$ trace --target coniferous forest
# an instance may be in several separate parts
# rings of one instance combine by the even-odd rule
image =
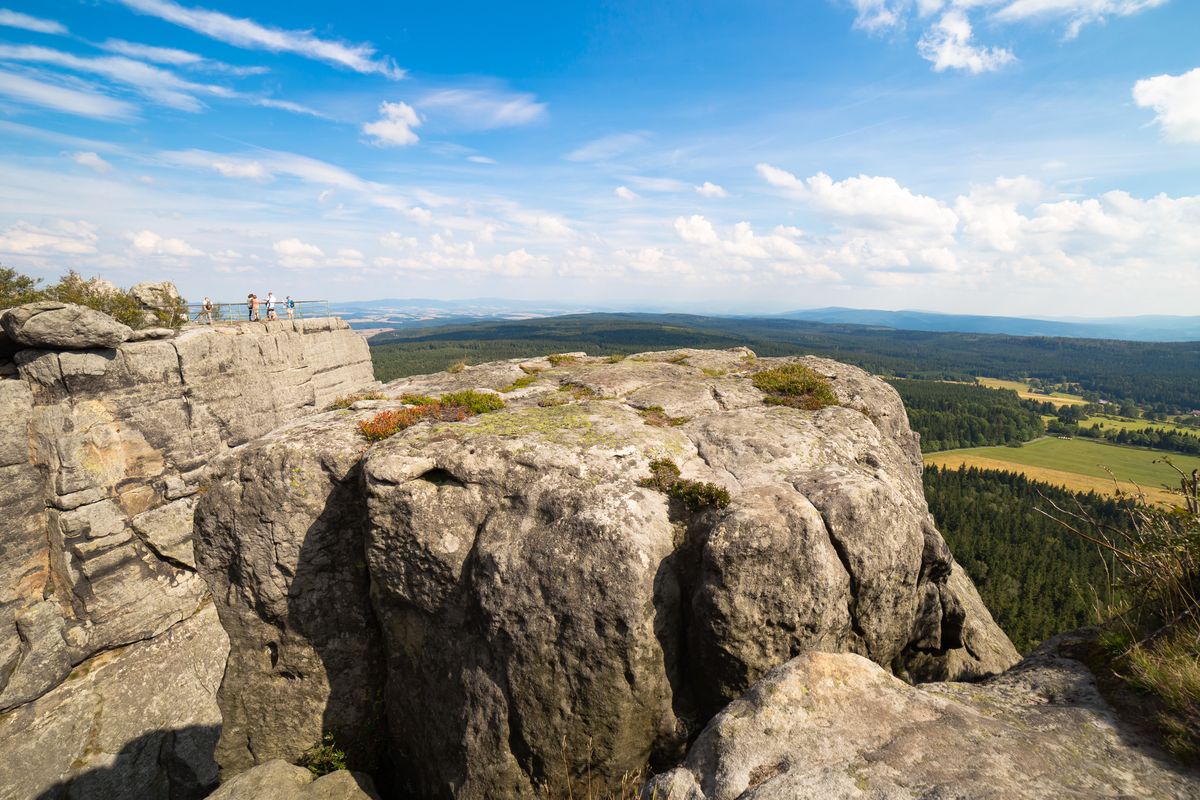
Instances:
[[[1092,494],[1074,493],[1009,472],[969,468],[949,470],[930,465],[924,471],[924,487],[930,510],[956,559],[975,582],[987,607],[1018,648],[1025,653],[1053,634],[1097,622],[1093,614],[1097,592],[1102,599],[1107,589],[1105,567],[1096,548],[1037,510],[1051,511],[1050,501],[1063,508],[1082,509],[1098,521],[1119,526],[1128,524],[1128,502]]]
[[[904,402],[912,428],[921,434],[921,448],[924,453],[961,448],[1021,443],[1043,435],[1045,427],[1040,415],[1033,407],[1037,405],[1020,399],[1014,392],[967,384],[896,379],[889,382],[896,388]]]

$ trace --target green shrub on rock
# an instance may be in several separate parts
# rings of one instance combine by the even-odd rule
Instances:
[[[758,372],[752,376],[752,384],[765,394],[764,402],[770,405],[780,405],[809,410],[816,410],[827,406],[836,405],[838,401],[828,381],[813,370],[803,365],[792,363]]]

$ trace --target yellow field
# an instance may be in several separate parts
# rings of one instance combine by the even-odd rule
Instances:
[[[1049,402],[1057,406],[1074,405],[1082,405],[1087,403],[1080,397],[1059,392],[1049,395],[1034,393],[1027,384],[1017,381],[981,377],[976,379],[980,385],[990,388],[1011,390],[1016,392],[1020,398],[1042,402]]]

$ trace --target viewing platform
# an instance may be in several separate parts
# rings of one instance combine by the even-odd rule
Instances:
[[[187,303],[187,325],[226,324],[269,321],[266,302],[259,300],[257,318],[251,318],[250,304],[246,302],[212,302],[211,320],[204,308],[204,304],[196,302]],[[306,319],[336,317],[331,311],[327,300],[297,300],[293,309],[285,308],[285,301],[279,301],[275,304],[273,320]]]

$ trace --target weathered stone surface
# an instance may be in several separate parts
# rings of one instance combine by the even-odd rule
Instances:
[[[331,677],[350,649],[325,657],[330,622],[360,617],[350,566],[362,553],[386,656],[386,719],[399,772],[417,794],[464,797],[532,796],[543,783],[553,795],[587,776],[609,788],[653,756],[670,757],[719,709],[780,663],[817,647],[853,651],[893,670],[968,676],[997,673],[1018,656],[982,607],[930,521],[921,488],[919,449],[895,390],[857,369],[821,359],[801,359],[830,378],[841,405],[814,412],[766,405],[749,379],[753,372],[783,362],[740,350],[647,353],[620,361],[585,358],[503,362],[399,381],[384,388],[387,395],[505,388],[522,375],[537,374],[531,386],[506,394],[507,408],[460,422],[420,424],[368,448],[353,428],[379,408],[332,412],[256,440],[231,456],[197,510],[197,557],[230,629],[233,651],[220,702],[239,721],[220,757],[228,775],[266,758],[299,756],[335,714],[346,720],[345,701],[381,686],[334,687]],[[639,483],[653,458],[672,457],[688,479],[716,482],[731,493],[730,507],[693,513]],[[308,587],[327,583],[345,587],[332,603],[313,603]],[[653,405],[684,421],[661,428],[640,411]],[[295,467],[309,479],[293,485],[285,477]]]
[[[201,570],[209,582],[225,628],[239,646],[231,651],[219,697],[225,722],[217,755],[225,778],[274,757],[295,760],[331,732],[354,768],[377,769],[387,732],[382,709],[383,663],[379,634],[369,603],[364,547],[365,509],[359,489],[361,440],[343,417],[322,417],[312,423],[286,427],[259,440],[222,466],[198,507],[195,545]]]
[[[51,349],[112,348],[128,339],[132,332],[129,327],[117,322],[105,314],[82,306],[51,301],[43,301],[12,308],[0,318],[0,324],[9,338],[18,343],[29,347]]]
[[[136,330],[132,333],[127,341],[135,342],[158,339],[169,339],[176,335],[176,331],[170,328],[156,327],[149,327]]]
[[[183,300],[175,285],[169,281],[160,282],[142,282],[131,287],[129,293],[143,308],[144,324],[149,325],[162,324],[171,315],[178,312]]]
[[[60,800],[188,800],[202,797],[217,780],[217,768],[212,755],[221,719],[213,696],[223,670],[228,641],[211,605],[161,636],[98,655],[78,666],[68,679],[48,693],[0,716],[0,800]]]
[[[998,798],[1099,797],[1200,798],[1200,776],[1167,759],[1144,735],[1118,719],[1100,695],[1086,666],[1059,653],[1051,642],[1009,672],[977,684],[951,683],[907,685],[870,661],[854,654],[807,652],[773,670],[708,723],[681,767],[654,777],[643,790],[643,796],[667,800],[791,800],[795,798],[956,798],[974,800]]]
[[[279,758],[264,763],[235,777],[209,796],[209,800],[379,800],[372,781],[368,774],[343,770],[333,772],[316,779],[307,769],[295,766]]]
[[[200,609],[209,590],[194,571],[191,508],[208,479],[210,461],[228,449],[322,408],[338,394],[349,394],[374,385],[366,343],[340,321],[308,320],[304,325],[268,332],[260,326],[234,326],[184,332],[179,338],[124,343],[109,349],[22,349],[0,374],[0,540],[0,709],[20,716],[46,699],[74,667],[86,669],[102,651],[172,635]],[[53,707],[62,730],[86,729],[95,714],[87,704],[67,703]],[[154,684],[124,675],[130,712],[156,701],[135,696],[139,686],[151,693]],[[47,746],[43,763],[65,758],[55,769],[66,771],[75,756]],[[173,769],[168,747],[161,763],[146,755],[163,775]]]

